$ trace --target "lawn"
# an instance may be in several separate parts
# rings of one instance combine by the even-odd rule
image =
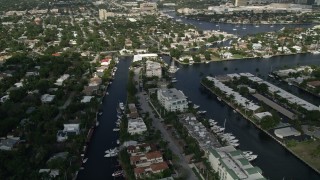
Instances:
[[[320,144],[320,140],[316,140],[318,141],[307,141],[299,143],[298,142],[295,146],[288,148],[290,149],[307,162],[311,165],[316,169],[320,171],[320,158],[319,154],[316,156],[311,155],[316,151],[317,148]]]

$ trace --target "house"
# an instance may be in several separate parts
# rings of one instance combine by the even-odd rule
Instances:
[[[152,144],[143,143],[141,144],[131,145],[127,147],[127,152],[132,156],[140,155],[143,154],[147,153],[151,151],[155,151],[156,147],[156,146]]]
[[[149,152],[145,154],[135,156],[131,156],[130,159],[130,164],[135,166],[138,167],[147,167],[154,163],[158,163],[163,162],[163,158],[161,152],[159,151],[152,151],[154,152]]]
[[[127,130],[130,135],[138,134],[142,134],[143,132],[147,131],[147,128],[142,118],[138,117],[140,118],[133,119],[129,119],[128,122],[128,126]]]
[[[88,86],[95,87],[99,87],[97,86],[101,85],[102,81],[102,79],[96,75],[94,77],[89,80],[89,82]]]
[[[0,150],[4,150],[8,151],[12,150],[17,143],[19,143],[20,139],[20,137],[7,136],[7,138],[6,139],[2,139],[0,142]]]
[[[57,79],[55,85],[60,86],[62,86],[63,82],[67,79],[68,79],[70,75],[69,74],[65,74],[63,75],[59,78]]]
[[[55,95],[45,94],[41,96],[41,102],[44,103],[49,103],[53,101],[55,97]]]
[[[74,134],[79,135],[80,133],[80,124],[64,124],[64,128],[63,131],[68,133],[69,134]]]
[[[262,47],[263,46],[259,43],[253,43],[252,45],[252,49],[255,50],[260,50]]]
[[[157,98],[160,103],[166,110],[171,112],[178,111],[184,112],[188,107],[188,104],[186,96],[180,91],[174,88],[168,89],[164,88],[162,89],[158,89],[157,94]]]
[[[261,120],[265,117],[270,116],[271,116],[273,115],[269,112],[260,112],[262,113],[258,113],[254,114],[254,117],[258,120],[260,121]]]
[[[109,66],[111,59],[112,58],[106,58],[101,60],[101,65],[104,66]]]
[[[134,170],[135,177],[138,179],[141,178],[148,176],[151,174],[153,174],[160,173],[169,168],[167,163],[165,162],[159,162],[161,163],[156,163],[149,165],[151,166],[145,167],[136,167]]]
[[[132,41],[130,39],[126,39],[125,42],[125,46],[129,48],[133,47],[132,46]]]
[[[161,78],[162,76],[162,71],[161,64],[157,62],[151,61],[147,60],[149,61],[146,61],[146,76],[149,77],[156,77]]]
[[[82,97],[81,103],[86,103],[90,102],[93,97],[94,99],[94,96],[83,96],[83,99]]]

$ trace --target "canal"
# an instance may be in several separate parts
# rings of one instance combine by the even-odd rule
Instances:
[[[185,65],[178,65],[179,69],[176,73],[176,77],[178,81],[175,85],[176,88],[183,91],[188,98],[194,103],[200,106],[200,110],[207,110],[207,118],[212,118],[218,121],[219,125],[222,126],[226,118],[226,132],[231,132],[240,140],[240,149],[245,151],[248,150],[252,151],[259,156],[253,163],[261,168],[265,176],[269,179],[320,179],[320,176],[313,170],[298,159],[284,148],[278,143],[239,115],[234,113],[230,107],[217,100],[215,96],[205,92],[201,89],[200,80],[207,75],[218,75],[232,73],[249,72],[253,74],[259,74],[262,78],[266,79],[271,69],[276,70],[286,66],[307,65],[320,65],[319,56],[316,56],[310,54],[273,57],[267,60],[263,59],[237,60],[218,62],[214,62],[206,64],[194,64],[193,66]],[[315,102],[319,103],[319,99],[314,98],[312,95],[306,93],[302,93],[294,89],[296,87],[288,86],[282,87],[291,90],[292,93],[303,97],[311,102]],[[169,57],[164,57],[165,61],[169,63]]]
[[[111,84],[108,89],[109,95],[105,96],[102,102],[103,104],[103,114],[98,117],[99,122],[99,126],[95,130],[89,144],[87,152],[85,156],[88,159],[84,166],[84,169],[79,171],[77,179],[80,180],[102,180],[113,179],[112,174],[116,168],[117,165],[119,164],[116,158],[104,158],[105,150],[118,146],[116,142],[118,138],[118,132],[113,132],[113,127],[114,129],[116,125],[117,115],[116,108],[119,102],[126,102],[127,94],[127,89],[126,89],[128,78],[128,69],[131,63],[131,58],[121,58],[117,66],[118,69],[115,75],[115,78]]]

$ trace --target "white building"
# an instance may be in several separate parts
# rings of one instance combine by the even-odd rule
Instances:
[[[107,11],[104,9],[99,9],[99,19],[102,20],[106,20],[107,18]]]
[[[80,132],[80,125],[78,124],[64,124],[64,128],[63,131],[69,133],[75,133],[77,136]]]
[[[161,104],[167,111],[179,111],[184,112],[188,107],[187,97],[180,91],[174,88],[170,88],[172,89],[159,89],[157,92],[157,98]]]
[[[45,94],[41,96],[41,102],[44,103],[49,103],[53,101],[55,97],[55,95]]]
[[[137,134],[141,134],[146,131],[147,131],[147,128],[142,118],[138,117],[140,118],[133,119],[129,119],[128,122],[128,133],[131,135]]]
[[[293,136],[299,136],[302,134],[294,128],[292,127],[284,127],[286,128],[282,128],[274,130],[274,134],[278,137],[282,139],[286,137]]]
[[[146,76],[149,77],[153,77],[155,76],[160,78],[162,77],[162,73],[161,64],[157,62],[151,61],[147,60],[149,61],[146,61]]]
[[[63,75],[59,78],[57,79],[55,85],[60,86],[62,86],[63,82],[67,79],[68,79],[70,75],[69,74],[65,74]]]
[[[239,180],[237,179],[246,180],[264,180],[265,178],[263,177],[261,169],[259,167],[255,167],[251,165],[249,161],[245,158],[241,150],[237,150],[232,146],[227,146],[225,147],[215,149],[211,148],[210,148],[208,152],[208,159],[212,167],[215,171],[219,173],[219,176],[221,180]]]

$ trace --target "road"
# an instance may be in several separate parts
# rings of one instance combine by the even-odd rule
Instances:
[[[193,180],[198,179],[192,170],[189,166],[188,163],[183,155],[182,156],[183,153],[175,142],[173,138],[168,132],[164,126],[161,122],[162,119],[160,119],[156,118],[147,100],[148,96],[145,92],[140,92],[137,94],[139,101],[140,105],[141,103],[141,108],[144,112],[148,112],[153,121],[152,122],[153,126],[161,132],[162,134],[163,139],[168,142],[168,146],[174,155],[179,158],[177,162],[183,170],[181,171],[183,172],[185,177],[189,180]],[[141,69],[142,68],[138,68],[135,71],[134,81],[139,81],[139,73]]]

